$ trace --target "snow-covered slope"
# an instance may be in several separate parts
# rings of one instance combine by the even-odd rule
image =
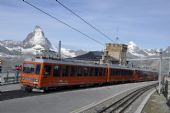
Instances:
[[[142,49],[137,46],[133,41],[130,41],[128,44],[128,48],[127,55],[130,57],[148,57],[157,55],[156,51],[158,50],[154,49]]]

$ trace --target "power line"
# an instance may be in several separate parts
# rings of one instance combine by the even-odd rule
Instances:
[[[34,8],[45,14],[50,17],[59,22],[65,25],[73,30],[77,31],[78,32],[88,38],[103,46],[104,44],[99,41],[84,33],[79,30],[64,22],[58,19],[54,16],[48,13],[34,5],[24,0],[22,1]]]
[[[66,6],[62,3],[57,0],[55,1],[57,2],[62,6],[73,14],[84,22],[88,25],[94,29],[106,38],[113,42],[115,42],[110,38],[108,37],[110,36],[108,36],[97,28],[88,22],[80,16],[77,14],[72,10]]]

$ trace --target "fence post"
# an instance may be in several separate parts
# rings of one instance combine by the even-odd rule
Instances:
[[[2,73],[0,73],[0,85],[2,85]]]
[[[7,77],[5,82],[9,83],[8,82],[8,80],[9,72],[7,70]]]
[[[17,69],[16,71],[16,82],[18,82],[19,75],[19,71]]]

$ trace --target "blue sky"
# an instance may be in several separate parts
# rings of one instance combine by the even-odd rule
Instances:
[[[118,34],[119,39],[118,43],[127,43],[130,41],[134,41],[139,47],[144,48],[164,48],[170,45],[170,0],[60,0],[60,1],[82,17],[89,22],[106,34],[114,40]],[[21,41],[25,39],[28,33],[32,31],[36,25],[41,26],[46,36],[53,44],[57,45],[58,41],[61,40],[64,47],[74,49],[97,50],[101,50],[105,48],[89,39],[45,15],[26,4],[21,0],[0,0],[0,40],[12,40]],[[76,17],[61,6],[54,0],[26,0],[29,2],[37,6],[53,15],[59,19],[69,24],[99,41],[103,43],[107,43],[110,41],[104,37],[84,23],[80,19]]]

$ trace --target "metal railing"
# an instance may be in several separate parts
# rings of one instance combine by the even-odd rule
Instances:
[[[0,85],[4,85],[9,84],[18,83],[19,81],[20,75],[20,71],[11,69],[9,70],[7,70],[0,72]]]

